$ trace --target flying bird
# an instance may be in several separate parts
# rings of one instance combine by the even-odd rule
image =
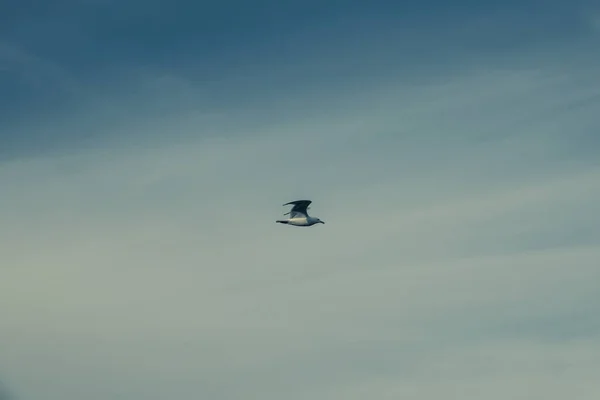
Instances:
[[[309,216],[307,211],[309,205],[313,202],[310,200],[297,200],[285,204],[282,206],[293,205],[293,206],[290,212],[283,214],[291,216],[285,220],[276,220],[277,223],[287,224],[297,226],[311,226],[320,223],[325,224],[325,222],[318,218]]]

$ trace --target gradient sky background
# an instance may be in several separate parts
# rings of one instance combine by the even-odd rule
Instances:
[[[593,400],[600,398],[600,48],[600,7],[596,1],[407,1],[394,5],[387,1],[241,1],[217,2],[144,0],[3,0],[0,9],[0,383],[15,400],[198,399],[216,400],[502,399]],[[300,197],[313,199],[312,213],[327,222],[309,229],[274,224],[288,209],[280,205]]]

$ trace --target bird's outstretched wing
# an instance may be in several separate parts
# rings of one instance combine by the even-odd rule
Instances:
[[[291,214],[290,215],[291,218],[294,218],[295,216],[308,217],[308,215],[307,211],[308,207],[312,202],[311,200],[297,200],[284,204],[283,206],[289,205],[293,205],[291,211],[283,215]]]

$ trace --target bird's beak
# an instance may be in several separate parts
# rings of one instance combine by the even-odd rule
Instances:
[[[325,222],[321,220],[320,223],[325,224]]]

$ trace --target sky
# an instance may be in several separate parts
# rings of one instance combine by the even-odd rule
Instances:
[[[4,0],[0,7],[0,400],[264,399],[269,400],[439,399],[596,400],[600,395],[600,268],[600,5],[591,1],[405,1],[303,1],[210,2],[147,0]],[[312,199],[310,213],[326,223],[303,229],[274,223],[289,209],[282,204],[298,199]]]

